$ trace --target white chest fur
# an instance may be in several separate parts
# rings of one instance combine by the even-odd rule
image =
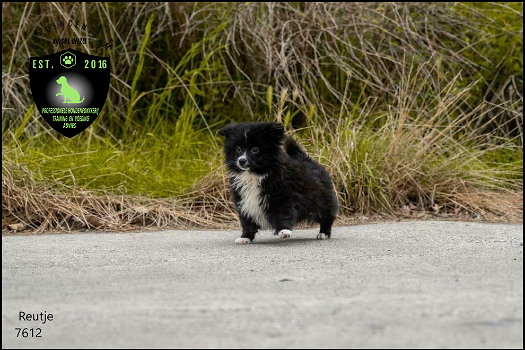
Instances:
[[[234,188],[239,194],[241,198],[239,205],[239,209],[242,214],[250,218],[263,229],[271,228],[264,211],[267,207],[267,200],[261,193],[261,183],[266,176],[254,174],[248,171],[244,171],[239,173],[230,173],[230,177],[232,178]]]

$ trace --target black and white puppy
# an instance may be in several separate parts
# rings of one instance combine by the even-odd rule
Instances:
[[[260,229],[275,229],[275,234],[284,239],[292,237],[293,226],[301,222],[320,223],[320,232],[317,236],[318,239],[328,239],[331,235],[331,229],[338,210],[338,204],[331,179],[327,171],[318,163],[308,156],[298,143],[291,138],[285,138],[283,125],[275,123],[252,122],[254,123],[236,123],[230,124],[219,130],[219,134],[225,137],[224,148],[226,163],[229,175],[231,191],[242,227],[242,236],[234,242],[238,244],[248,244],[254,240],[256,232]]]

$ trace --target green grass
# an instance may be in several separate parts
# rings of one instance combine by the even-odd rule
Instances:
[[[185,195],[190,207],[199,207],[210,221],[228,212],[227,184],[221,164],[221,141],[215,130],[229,122],[264,120],[280,121],[332,174],[344,213],[395,213],[406,206],[425,211],[464,209],[470,213],[491,212],[501,216],[511,207],[502,202],[507,194],[523,191],[523,3],[75,3],[67,7],[63,4],[35,3],[4,3],[2,12],[3,48],[2,110],[3,190],[18,186],[38,189],[50,187],[63,194],[76,193],[79,189],[118,195],[137,195],[147,199]],[[27,57],[49,54],[64,49],[44,40],[25,54],[32,33],[53,21],[57,22],[65,12],[82,23],[98,26],[112,45],[110,50],[101,49],[93,39],[89,39],[91,54],[110,57],[112,75],[107,102],[94,124],[74,139],[63,138],[43,122],[32,100],[27,73]],[[5,214],[18,217],[24,208],[9,206],[14,197],[2,197]],[[33,199],[36,208],[50,203],[48,195]],[[93,206],[86,210],[95,215],[106,215]],[[58,36],[72,36],[68,30]]]
[[[63,138],[57,139],[46,136],[27,141],[20,145],[4,144],[3,160],[9,159],[30,169],[34,180],[38,183],[60,183],[67,186],[92,190],[105,190],[117,194],[139,195],[154,198],[175,196],[181,194],[220,162],[209,138],[205,132],[190,136],[174,134],[171,138],[150,134],[125,145],[116,143],[108,139],[92,139],[88,146],[86,135],[71,139]]]

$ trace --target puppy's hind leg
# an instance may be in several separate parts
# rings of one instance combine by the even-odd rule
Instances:
[[[331,229],[333,222],[334,221],[330,222],[322,222],[320,228],[320,232],[317,236],[317,239],[320,240],[325,240],[330,239],[331,235]]]
[[[320,222],[320,231],[316,238],[319,240],[325,240],[330,239],[331,235],[331,231],[333,223],[335,220],[335,216],[334,216],[330,214],[329,216],[323,218]]]
[[[327,196],[325,204],[322,207],[318,221],[316,221],[320,223],[320,231],[318,235],[317,234],[317,239],[321,240],[325,240],[330,239],[332,226],[336,218],[338,210],[338,205],[337,198],[333,192],[332,192]]]

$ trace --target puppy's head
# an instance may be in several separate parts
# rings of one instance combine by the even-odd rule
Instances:
[[[67,83],[67,80],[65,76],[61,76],[56,82],[59,84],[62,84]]]
[[[229,170],[234,172],[249,171],[258,174],[266,174],[272,167],[278,165],[282,150],[281,145],[284,138],[284,128],[282,124],[276,123],[269,123],[255,122],[253,123],[232,123],[219,130],[219,134],[225,137],[224,148],[226,163]]]

